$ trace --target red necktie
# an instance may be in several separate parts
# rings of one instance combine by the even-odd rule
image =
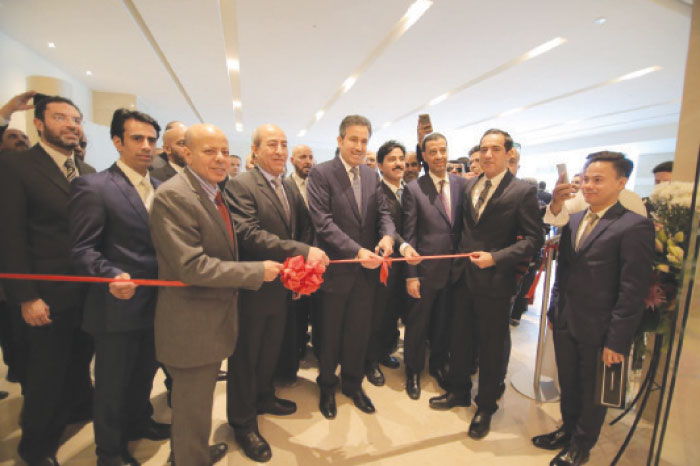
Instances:
[[[216,193],[215,202],[218,211],[226,227],[232,244],[235,244],[232,225],[230,215],[228,209],[224,203],[220,191]]]

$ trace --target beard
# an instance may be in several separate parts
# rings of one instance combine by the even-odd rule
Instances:
[[[62,138],[60,134],[53,131],[47,126],[44,126],[43,137],[48,144],[55,146],[59,148],[72,151],[75,147],[79,145],[79,140],[76,136],[75,142],[67,141]]]
[[[178,153],[174,150],[171,150],[172,161],[177,165],[184,168],[186,165],[186,161],[182,155]]]

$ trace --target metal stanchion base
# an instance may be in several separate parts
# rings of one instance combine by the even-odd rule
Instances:
[[[517,372],[511,376],[511,385],[521,394],[531,399],[541,402],[558,402],[560,398],[560,394],[555,382],[551,377],[541,376],[540,381],[539,388],[536,392],[534,385],[534,374],[532,370],[527,369]]]

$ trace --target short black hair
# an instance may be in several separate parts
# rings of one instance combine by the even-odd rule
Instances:
[[[608,162],[612,163],[617,173],[618,177],[622,177],[629,178],[633,170],[634,165],[632,161],[625,157],[624,153],[611,151],[600,151],[588,155],[584,167],[584,173],[590,164],[597,162]]]
[[[469,150],[468,154],[471,158],[471,155],[475,153],[480,151],[480,145],[475,145]]]
[[[447,138],[442,134],[437,132],[433,132],[425,136],[421,142],[421,149],[423,152],[425,151],[426,143],[431,141],[440,139],[445,140],[446,144],[447,142]]]
[[[144,113],[137,111],[124,108],[119,108],[114,112],[110,128],[110,134],[111,138],[118,137],[123,143],[124,139],[124,129],[126,121],[133,119],[153,126],[156,132],[156,137],[158,137],[160,132],[160,127],[156,120]]]
[[[483,139],[486,135],[493,134],[501,134],[504,138],[504,147],[506,152],[510,151],[514,145],[513,140],[510,134],[503,130],[493,128],[484,132],[480,140],[480,144]]]
[[[35,99],[34,106],[35,104],[34,113],[35,117],[41,121],[45,121],[45,113],[47,105],[51,103],[63,103],[68,104],[74,107],[80,114],[82,119],[83,114],[76,104],[69,99],[61,96],[42,96],[42,98]]]
[[[396,148],[399,148],[402,152],[405,157],[406,151],[404,146],[400,142],[393,140],[389,140],[381,145],[376,154],[377,156],[377,161],[379,164],[383,164],[384,159],[386,155],[387,155]]]
[[[668,172],[672,172],[673,170],[673,161],[668,161],[660,163],[653,168],[652,173]]]

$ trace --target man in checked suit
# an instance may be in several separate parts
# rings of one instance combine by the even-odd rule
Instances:
[[[73,182],[69,210],[72,255],[79,274],[112,278],[157,278],[158,274],[155,251],[148,226],[148,212],[152,205],[155,189],[160,183],[148,175],[160,127],[154,119],[138,111],[119,109],[114,113],[111,125],[112,140],[120,156],[116,163],[103,172],[80,177]],[[94,426],[98,465],[139,465],[127,450],[127,441],[142,438],[164,440],[170,437],[170,426],[151,420],[153,409],[149,401],[156,367],[153,327],[157,292],[155,287],[136,287],[133,283],[94,284],[89,287],[84,306],[83,329],[93,336],[95,343],[95,397]]]
[[[606,365],[621,363],[628,354],[643,311],[643,301],[651,281],[654,237],[653,225],[650,220],[623,207],[619,199],[634,165],[620,153],[604,151],[589,155],[584,168],[582,192],[589,207],[584,211],[572,214],[569,222],[562,230],[557,270],[548,317],[553,327],[555,351],[561,394],[562,427],[553,432],[533,438],[533,443],[542,449],[562,449],[552,461],[552,465],[581,465],[588,461],[590,449],[596,444],[607,409],[594,403],[596,371],[600,356]]]
[[[222,197],[217,184],[225,178],[229,163],[228,142],[224,133],[214,125],[198,124],[189,128],[185,134],[187,169],[161,185],[156,193],[150,217],[150,227],[157,255],[160,280],[182,280],[188,287],[164,287],[159,290],[155,320],[156,356],[167,368],[173,379],[172,407],[173,415],[171,443],[175,462],[183,466],[200,466],[213,464],[224,456],[227,450],[225,442],[208,448],[214,389],[221,361],[233,353],[238,333],[238,288],[259,289],[265,281],[275,280],[282,266],[274,261],[254,262],[238,262],[238,248],[228,206]]]
[[[344,118],[339,127],[338,145],[339,153],[334,159],[317,165],[310,171],[307,190],[311,217],[316,230],[317,244],[333,259],[360,259],[362,264],[332,264],[326,272],[323,285],[323,324],[320,358],[320,373],[317,381],[321,390],[319,407],[325,418],[332,419],[336,416],[335,390],[338,380],[335,374],[337,366],[341,363],[342,392],[353,400],[354,404],[364,413],[374,413],[375,407],[362,389],[365,358],[371,326],[372,304],[378,280],[377,268],[381,265],[382,260],[378,253],[388,256],[393,253],[395,228],[385,202],[377,173],[361,163],[371,132],[371,124],[366,118],[358,115],[351,115]]]
[[[310,219],[302,197],[293,191],[283,177],[288,155],[286,134],[278,126],[267,124],[257,128],[253,133],[251,150],[255,153],[257,164],[253,169],[229,180],[225,191],[237,229],[241,260],[260,260],[268,258],[281,262],[290,257],[302,255],[310,262],[328,264],[328,256],[318,248],[309,246],[311,231]],[[235,352],[229,359],[227,386],[227,418],[234,430],[236,440],[251,459],[262,462],[271,459],[271,448],[258,431],[257,414],[289,415],[297,411],[294,401],[276,398],[273,378],[281,347],[292,296],[279,280],[265,285],[254,291],[242,290],[240,294],[240,335]]]
[[[421,141],[423,157],[428,166],[429,172],[408,185],[403,196],[404,239],[422,255],[453,254],[458,244],[462,227],[462,206],[466,183],[465,179],[446,172],[448,153],[446,137],[439,133],[430,133]],[[406,368],[406,391],[411,399],[418,399],[420,395],[420,374],[424,368],[426,352],[425,342],[430,330],[430,356],[429,369],[440,384],[444,384],[446,375],[445,366],[448,359],[450,318],[448,308],[451,260],[429,260],[418,266],[407,266],[406,289],[411,298],[405,324],[404,349]]]
[[[68,204],[71,181],[80,175],[96,172],[93,168],[74,158],[73,149],[79,142],[82,124],[82,114],[72,101],[53,95],[35,102],[35,125],[40,135],[40,142],[26,152],[4,154],[0,160],[0,216],[3,220],[0,237],[3,270],[15,273],[58,274],[76,275],[71,257],[68,223]],[[27,343],[26,376],[23,388],[24,404],[22,419],[22,436],[18,449],[20,455],[28,464],[56,464],[55,456],[64,427],[71,422],[90,419],[92,415],[92,386],[89,369],[93,351],[92,339],[80,327],[85,285],[71,283],[19,281],[9,280],[4,282],[8,300],[21,305],[21,313],[25,323]]]
[[[480,142],[480,163],[483,174],[467,181],[463,206],[463,227],[458,252],[472,254],[468,259],[456,260],[453,264],[453,323],[450,344],[450,370],[447,394],[431,399],[431,408],[444,409],[461,404],[470,404],[472,352],[474,328],[478,331],[479,368],[479,388],[475,401],[479,407],[469,427],[469,437],[481,439],[489,433],[492,414],[498,409],[497,400],[500,394],[499,387],[503,380],[504,349],[509,330],[510,300],[516,289],[516,265],[532,257],[543,243],[542,222],[536,195],[536,187],[514,177],[507,167],[508,154],[514,143],[507,132],[497,129],[485,131]]]

